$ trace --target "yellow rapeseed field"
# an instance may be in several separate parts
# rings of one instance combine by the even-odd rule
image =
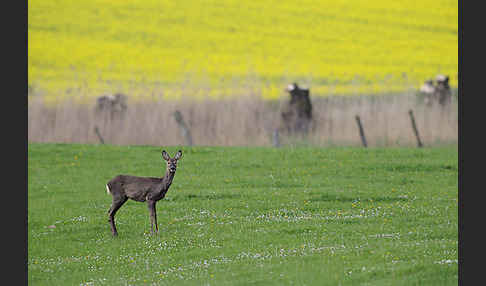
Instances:
[[[72,1],[30,0],[28,4],[28,81],[30,86],[53,96],[65,95],[78,90],[93,96],[105,92],[125,91],[131,94],[151,94],[161,92],[205,94],[239,94],[249,90],[255,90],[267,98],[278,97],[288,83],[295,81],[311,87],[313,93],[322,95],[395,92],[418,86],[425,80],[441,73],[451,75],[451,86],[457,86],[458,58],[458,2],[449,0],[375,1],[362,0],[248,1],[225,0],[183,1],[149,0],[94,0]]]

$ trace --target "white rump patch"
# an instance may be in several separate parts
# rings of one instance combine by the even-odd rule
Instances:
[[[108,194],[110,194],[110,191],[108,185],[106,185],[106,189]]]

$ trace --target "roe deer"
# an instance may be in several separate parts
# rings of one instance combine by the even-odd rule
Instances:
[[[113,198],[112,205],[108,211],[111,230],[114,237],[118,235],[115,223],[114,217],[117,211],[129,198],[135,201],[142,202],[146,201],[150,213],[151,227],[152,234],[154,232],[154,223],[157,234],[158,232],[158,228],[156,212],[156,202],[164,198],[172,182],[175,175],[178,160],[182,157],[182,152],[180,149],[172,159],[164,149],[162,155],[163,159],[167,161],[167,168],[164,178],[142,177],[127,175],[118,175],[109,181],[106,186],[107,192],[112,195]]]

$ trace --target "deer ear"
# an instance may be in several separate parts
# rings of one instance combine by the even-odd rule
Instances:
[[[180,149],[176,154],[174,158],[174,159],[179,160],[182,156],[182,152]]]
[[[170,158],[170,157],[166,151],[164,149],[162,152],[162,156],[164,160],[168,161]]]

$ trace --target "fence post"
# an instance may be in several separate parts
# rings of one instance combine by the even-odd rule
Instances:
[[[367,143],[364,132],[361,122],[360,117],[357,115],[356,114],[355,118],[357,122],[359,128],[359,132],[362,143],[364,147],[367,147]]]
[[[410,108],[409,113],[411,120],[412,125],[417,141],[418,147],[423,147],[423,145],[420,138],[419,134],[414,117],[413,112]]]
[[[104,145],[104,141],[101,135],[97,126],[95,126],[94,129],[95,133],[100,141],[102,145],[103,143]]]
[[[276,128],[273,133],[272,135],[272,139],[273,145],[274,147],[278,147],[280,146],[279,137],[279,132],[277,128]]]
[[[181,111],[176,110],[173,115],[179,127],[180,127],[181,133],[185,140],[187,145],[190,146],[192,146],[192,137],[189,129],[184,121],[181,113],[179,112]]]

